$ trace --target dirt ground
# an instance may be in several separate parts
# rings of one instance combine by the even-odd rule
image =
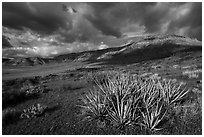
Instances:
[[[127,71],[134,74],[156,73],[163,78],[173,78],[187,83],[191,88],[196,87],[201,91],[202,91],[202,84],[199,82],[202,81],[202,72],[198,73],[198,78],[188,78],[188,76],[182,74],[183,71],[190,70],[202,69],[202,59],[199,54],[187,60],[181,60],[176,57],[171,57],[163,59],[139,63],[123,66],[107,66],[104,68],[99,68],[95,66],[91,66],[94,68],[85,69],[85,63],[63,64],[52,67],[30,68],[25,70],[25,72],[20,72],[16,70],[13,72],[7,68],[3,68],[3,93],[10,91],[13,87],[13,91],[17,92],[21,86],[13,84],[9,87],[8,83],[11,81],[17,81],[21,79],[20,76],[25,76],[25,79],[31,79],[38,76],[38,85],[47,87],[48,91],[44,93],[41,93],[39,97],[30,99],[14,104],[10,104],[3,109],[12,108],[21,111],[36,103],[40,103],[49,107],[42,116],[30,118],[18,119],[18,120],[3,126],[2,134],[7,135],[22,135],[26,134],[53,135],[68,135],[75,134],[73,135],[88,134],[119,134],[117,130],[109,127],[103,129],[98,127],[95,122],[82,121],[80,106],[81,101],[80,98],[93,86],[88,76],[94,73],[100,74],[102,72],[111,70],[120,71]],[[155,134],[202,134],[202,118],[201,114],[193,117],[192,123],[188,123],[187,125],[183,125],[174,123],[174,124]],[[138,132],[138,129],[134,129],[128,134],[145,134],[142,132]],[[201,92],[199,93],[192,93],[192,97],[198,97],[201,101]]]

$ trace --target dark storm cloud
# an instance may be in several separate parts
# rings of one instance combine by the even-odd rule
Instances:
[[[121,31],[120,33],[119,29],[115,28],[116,27],[109,25],[111,24],[107,24],[105,19],[102,19],[100,15],[96,18],[95,18],[91,16],[85,16],[91,23],[105,35],[110,35],[114,36],[118,38],[121,37]]]
[[[190,5],[189,7],[190,13],[185,16],[184,17],[174,21],[175,22],[172,22],[171,26],[173,27],[175,25],[179,27],[188,26],[188,25],[192,26],[197,27],[202,25],[202,7],[201,3],[192,3],[191,7]]]
[[[145,13],[142,15],[144,15],[141,20],[142,20],[141,24],[144,24],[148,32],[155,32],[159,30],[160,30],[162,24],[162,20],[168,13],[168,8],[165,6],[158,6],[158,7],[157,9],[155,5],[154,5],[155,7],[145,7],[146,11],[142,12]]]
[[[76,41],[81,42],[86,42],[93,41],[93,39],[104,38],[109,39],[120,38],[126,34],[135,32],[154,33],[177,33],[181,35],[186,35],[191,37],[198,38],[200,41],[202,37],[202,3],[140,3],[63,3],[68,6],[72,5],[77,12],[76,14],[71,15],[67,13],[62,10],[62,3],[7,3],[3,2],[2,21],[3,26],[10,28],[20,29],[21,30],[25,27],[38,32],[44,33],[48,35],[53,33],[60,36],[56,39],[60,42],[72,43]]]
[[[202,36],[201,34],[202,28],[202,3],[168,3],[162,2],[164,3],[103,3],[105,4],[98,3],[94,3],[88,4],[93,7],[94,11],[93,15],[89,15],[87,19],[93,23],[95,27],[101,30],[104,34],[109,35],[107,34],[113,35],[117,37],[121,36],[121,30],[130,24],[134,24],[138,26],[144,26],[145,32],[150,33],[177,33],[180,35],[185,35],[196,38],[201,40]],[[188,27],[188,30],[185,30],[185,27]],[[178,17],[177,15],[182,15]]]
[[[153,32],[156,28],[152,27],[157,24],[162,17],[164,12],[157,12],[157,14],[156,15],[154,11],[148,11],[153,8],[152,7],[156,5],[158,3],[152,3],[148,2],[150,3],[103,3],[105,4],[97,3],[93,3],[89,4],[94,8],[94,16],[89,16],[88,20],[90,20],[96,27],[97,25],[99,29],[104,32],[109,32],[108,34],[112,34],[116,36],[121,36],[121,31],[120,31],[122,27],[127,26],[131,23],[145,24],[148,30]],[[105,26],[107,26],[109,27],[104,27]],[[108,33],[105,33],[103,34],[107,34]],[[106,29],[103,28],[108,28]]]
[[[108,15],[106,14],[105,13],[110,9],[119,3],[89,3],[89,5],[91,5],[93,7],[94,15],[85,15],[84,17],[91,22],[94,26],[95,27],[99,30],[105,35],[111,35],[117,37],[117,38],[121,36],[122,35],[120,31],[116,26],[110,24],[112,23],[107,21],[109,20],[107,19]]]
[[[52,32],[56,30],[60,27],[64,27],[66,26],[66,22],[64,21],[64,17],[59,14],[56,14],[56,8],[58,5],[54,3],[18,3],[20,2],[16,3],[5,3],[4,1],[3,6],[3,11],[2,18],[3,18],[2,22],[3,26],[11,27],[14,28],[19,29],[23,29],[24,26],[33,30],[40,31],[47,33],[48,33]]]
[[[173,33],[176,29],[184,27],[188,27],[190,28],[188,32],[188,34],[189,36],[198,38],[200,41],[202,38],[202,4],[200,3],[192,3],[190,7],[189,8],[189,13],[185,16],[184,17],[177,20],[172,21],[169,27],[169,31],[172,31],[173,29]]]

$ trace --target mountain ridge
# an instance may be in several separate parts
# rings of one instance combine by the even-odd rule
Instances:
[[[127,63],[131,63],[154,59],[164,58],[170,56],[171,56],[180,52],[194,52],[198,51],[198,52],[202,51],[202,42],[198,41],[199,40],[189,38],[184,36],[172,35],[155,35],[153,36],[147,36],[138,41],[130,40],[129,42],[124,44],[119,47],[113,47],[105,49],[90,51],[85,51],[76,53],[72,53],[61,55],[56,56],[52,58],[33,57],[29,57],[27,58],[21,57],[17,58],[18,60],[18,64],[17,62],[16,64],[16,58],[8,59],[9,58],[3,58],[3,63],[4,65],[8,64],[12,65],[24,65],[26,64],[30,66],[38,65],[42,65],[52,63],[54,62],[57,63],[67,62],[68,63],[72,61],[79,61],[98,62],[102,62],[106,64],[112,63],[110,64]],[[25,63],[26,61],[30,63]]]

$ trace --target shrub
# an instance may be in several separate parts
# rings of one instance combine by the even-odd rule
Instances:
[[[188,89],[186,89],[185,84],[181,82],[181,83],[176,82],[176,81],[171,80],[167,80],[163,79],[165,80],[159,81],[158,82],[159,89],[161,93],[163,98],[169,106],[170,105],[171,105],[183,99],[187,93],[189,93],[190,90]]]
[[[95,79],[96,86],[82,99],[83,102],[82,109],[85,119],[97,119],[97,122],[102,122],[107,121],[113,126],[122,131],[124,131],[130,126],[138,125],[141,127],[145,127],[146,130],[151,133],[152,132],[163,128],[159,128],[167,112],[171,105],[181,100],[186,96],[189,91],[183,88],[184,84],[178,84],[174,81],[168,80],[162,80],[154,77],[148,78],[143,78],[139,76],[131,75],[128,73],[121,73],[119,72],[113,75],[108,75],[101,83],[101,80]],[[105,123],[103,127],[107,125]]]
[[[37,103],[39,104],[35,104],[26,109],[24,109],[20,116],[20,118],[25,118],[36,117],[40,116],[45,112],[48,107],[44,105]]]
[[[163,128],[157,128],[160,123],[164,118],[167,111],[167,109],[164,103],[161,99],[160,99],[155,102],[153,106],[149,107],[146,102],[145,104],[144,102],[145,106],[145,109],[142,111],[140,111],[141,113],[142,122],[139,124],[144,127],[145,127],[145,128],[149,134],[150,131],[150,133],[158,130],[160,130]]]
[[[84,108],[82,114],[83,115],[86,117],[84,118],[88,120],[92,121],[90,120],[95,120],[103,122],[106,118],[107,116],[107,109],[106,104],[107,106],[106,102],[107,104],[106,98],[107,100],[106,96],[102,95],[102,93],[98,91],[95,87],[95,90],[89,90],[91,91],[87,94],[86,94],[84,98],[82,98],[83,103],[85,104],[80,107]]]

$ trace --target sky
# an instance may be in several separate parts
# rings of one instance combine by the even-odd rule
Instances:
[[[201,41],[202,39],[202,3],[197,2],[193,3],[174,3],[160,2],[162,3],[151,2],[141,3],[137,2],[125,3],[127,2],[119,3],[70,3],[61,3],[41,2],[43,3],[29,2],[20,2],[16,3],[10,2],[2,2],[2,31],[3,35],[9,37],[10,43],[14,46],[10,49],[17,51],[24,51],[25,54],[33,55],[48,56],[90,50],[104,49],[110,47],[119,46],[129,38],[153,34],[173,34],[182,35],[197,39]],[[62,8],[64,4],[67,8],[67,10]]]

